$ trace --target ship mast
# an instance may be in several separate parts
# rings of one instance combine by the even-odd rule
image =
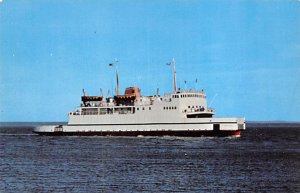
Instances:
[[[176,63],[174,57],[172,61],[173,65],[173,77],[174,81],[173,79],[174,83],[174,92],[175,94],[177,90],[176,83],[176,69],[175,65]]]
[[[174,57],[171,62],[167,63],[167,65],[173,65],[173,80],[174,92],[175,94],[177,90],[176,81],[176,63]]]
[[[119,86],[118,71],[118,61],[116,58],[115,61],[112,63],[108,65],[111,66],[115,66],[116,72],[116,86],[117,84],[116,91],[116,95],[119,95]]]

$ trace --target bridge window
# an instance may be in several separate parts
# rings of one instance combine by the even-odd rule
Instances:
[[[212,118],[212,114],[195,114],[193,115],[187,115],[187,118]]]

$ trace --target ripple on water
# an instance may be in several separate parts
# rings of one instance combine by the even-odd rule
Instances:
[[[0,133],[0,179],[0,192],[131,192],[200,192],[300,192],[299,177],[300,159],[298,129],[249,129],[238,138],[195,138],[173,137],[48,137],[33,135],[26,132]]]

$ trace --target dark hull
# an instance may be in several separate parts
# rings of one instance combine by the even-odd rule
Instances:
[[[215,131],[201,131],[197,130],[199,131],[120,131],[110,132],[112,131],[106,132],[100,132],[102,131],[96,132],[33,132],[40,135],[51,136],[171,136],[188,137],[192,137],[213,136],[223,137],[232,136],[236,136],[240,135],[241,130],[223,131],[219,131],[221,130]]]

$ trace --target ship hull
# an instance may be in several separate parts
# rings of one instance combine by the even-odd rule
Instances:
[[[34,133],[36,133],[40,135],[49,136],[130,136],[134,137],[143,136],[169,136],[188,137],[205,137],[203,136],[211,137],[215,137],[213,136],[219,137],[236,136],[240,136],[241,131],[239,130],[214,131],[173,131],[169,130],[171,131],[98,131],[76,132],[42,132],[34,131]]]
[[[54,126],[42,126],[34,128],[34,132],[41,135],[56,136],[176,136],[189,137],[212,136],[236,136],[240,135],[241,131],[245,129],[245,123],[239,119],[235,122],[229,122],[230,120],[226,122],[202,122],[178,123],[154,123],[132,124],[73,124]]]

